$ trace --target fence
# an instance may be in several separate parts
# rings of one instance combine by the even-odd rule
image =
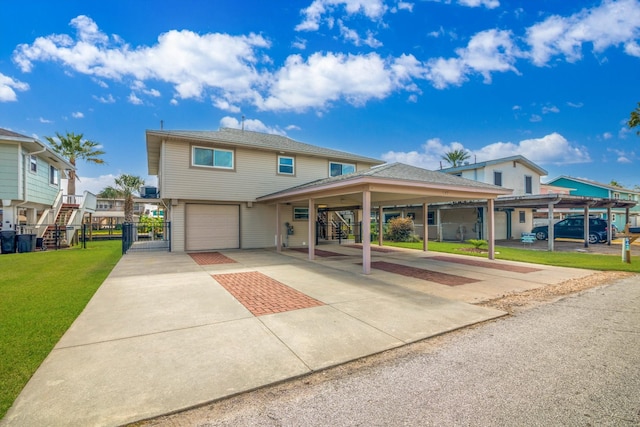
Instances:
[[[171,251],[171,222],[164,222],[161,224],[152,226],[148,224],[140,223],[124,223],[122,226],[122,253],[126,254],[130,252],[165,251]]]

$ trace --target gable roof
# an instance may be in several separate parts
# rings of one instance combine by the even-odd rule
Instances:
[[[520,154],[513,156],[469,164],[465,164],[461,166],[441,169],[440,171],[448,174],[477,169],[481,169],[486,167],[492,165],[510,162],[519,162],[540,174],[541,176],[545,176],[549,173],[544,169]]]
[[[421,194],[425,196],[436,192],[443,200],[463,198],[461,199],[482,198],[510,194],[512,190],[490,184],[450,175],[437,171],[433,171],[401,163],[391,163],[344,175],[321,179],[257,198],[258,201],[268,201],[308,194],[333,188],[339,192],[351,188],[360,191],[363,186],[370,186],[373,192],[385,186],[384,192],[388,194],[390,190],[397,189],[397,195],[404,197],[401,192],[406,191],[414,197]],[[461,193],[465,193],[463,197],[459,197]]]
[[[20,144],[31,153],[35,153],[39,156],[47,159],[47,161],[55,165],[64,172],[66,170],[75,170],[76,168],[66,159],[57,153],[50,147],[46,144],[32,137],[27,136],[8,130],[0,128],[0,141],[4,141],[16,144]]]
[[[285,154],[302,154],[317,157],[321,157],[344,161],[359,162],[375,165],[385,163],[378,159],[358,155],[342,151],[326,148],[300,142],[284,136],[229,128],[222,128],[217,131],[183,131],[179,130],[169,131],[162,131],[146,130],[147,146],[148,168],[151,175],[157,174],[160,146],[161,142],[166,139],[208,143],[214,143],[261,150],[279,152]]]
[[[622,192],[636,194],[640,194],[640,191],[628,189],[598,182],[586,179],[573,177],[562,175],[546,183],[554,185],[553,183],[562,179],[568,180],[592,186],[609,190],[615,192]]]

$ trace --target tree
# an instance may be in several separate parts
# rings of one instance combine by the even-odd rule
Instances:
[[[111,199],[113,200],[119,198],[123,198],[124,196],[121,192],[121,191],[113,187],[109,186],[103,189],[97,196],[101,198],[107,199]]]
[[[63,136],[56,131],[57,142],[53,137],[45,137],[53,150],[55,152],[68,160],[71,165],[75,168],[77,160],[83,160],[87,162],[98,164],[103,164],[104,160],[99,157],[106,153],[98,148],[101,146],[95,142],[87,140],[83,140],[83,134],[76,134],[68,132]],[[75,181],[77,177],[74,169],[68,172],[68,182],[67,191],[68,195],[75,195],[76,190]]]
[[[619,182],[615,180],[611,180],[609,185],[613,186],[614,187],[623,188],[623,185],[619,183]]]
[[[464,161],[470,158],[470,154],[463,149],[457,149],[449,152],[442,156],[442,159],[447,161],[452,167],[456,167],[461,166]]]
[[[640,102],[638,102],[638,105],[635,110],[630,113],[630,118],[627,124],[630,129],[637,127],[640,127]],[[640,137],[640,129],[636,132]]]
[[[133,211],[134,206],[133,195],[138,193],[140,187],[144,185],[144,181],[141,177],[127,174],[120,174],[115,180],[116,189],[125,197],[125,204],[124,208],[125,214],[125,222],[133,223]]]

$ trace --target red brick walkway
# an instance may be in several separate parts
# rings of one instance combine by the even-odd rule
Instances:
[[[315,248],[315,255],[318,256],[323,257],[342,256],[346,256],[346,255],[330,251],[323,250]],[[291,250],[304,253],[308,253],[308,249],[306,248],[290,248],[290,251]]]
[[[508,271],[522,273],[527,273],[536,272],[542,270],[536,268],[512,265],[496,263],[492,263],[487,261],[481,261],[472,259],[448,257],[444,256],[431,256],[424,259],[431,260],[435,260],[455,263],[486,268],[490,268],[504,271]]]
[[[371,262],[371,267],[377,269],[405,276],[438,283],[449,286],[457,286],[476,282],[480,281],[478,280],[460,276],[418,268],[382,261]]]
[[[216,264],[235,263],[236,261],[218,252],[204,252],[200,253],[191,253],[189,254],[196,263],[200,265],[211,265]]]
[[[396,250],[387,247],[383,247],[376,245],[371,245],[370,247],[371,251],[386,253],[396,252]],[[342,246],[359,249],[363,249],[362,245],[360,244],[355,244],[351,245],[344,245]]]
[[[323,303],[308,296],[277,281],[259,272],[245,272],[241,273],[217,274],[211,276],[217,281],[255,316],[277,313],[312,307],[324,305]]]

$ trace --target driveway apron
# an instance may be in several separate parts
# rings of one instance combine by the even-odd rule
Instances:
[[[591,271],[480,259],[470,262],[468,257],[404,250],[372,253],[372,274],[361,275],[361,248],[335,245],[317,254],[315,261],[309,261],[304,251],[242,250],[192,254],[155,252],[125,255],[31,379],[0,424],[4,426],[46,425],[51,426],[79,425],[114,426],[171,413],[306,374],[504,315],[501,311],[472,305],[498,296],[589,275]]]

